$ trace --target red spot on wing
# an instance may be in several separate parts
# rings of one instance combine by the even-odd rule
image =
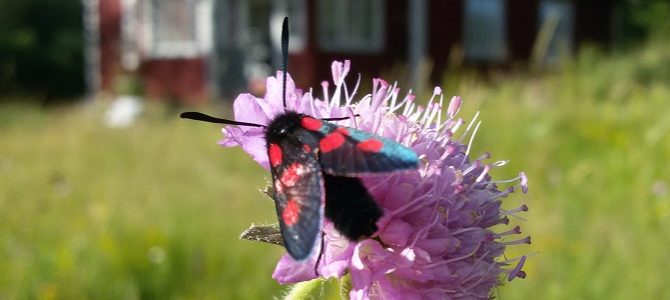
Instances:
[[[304,117],[301,119],[301,123],[302,127],[308,130],[313,131],[318,131],[322,126],[322,121],[309,117]]]
[[[293,187],[298,181],[302,176],[304,174],[305,170],[304,166],[298,163],[293,163],[284,170],[280,176],[280,180],[283,185],[287,187]]]
[[[345,138],[344,137],[340,132],[336,131],[333,132],[327,135],[319,141],[319,147],[321,151],[321,152],[326,153],[338,148],[345,142]]]
[[[312,151],[311,147],[307,144],[303,144],[303,148],[305,152],[310,152]]]
[[[272,143],[271,143],[268,148],[268,152],[270,163],[272,167],[276,167],[282,163],[282,151],[279,145]]]
[[[293,199],[289,199],[286,204],[282,213],[282,219],[285,225],[288,226],[293,226],[299,220],[300,212],[301,209],[299,204]]]
[[[341,127],[337,127],[335,131],[338,132],[344,136],[350,135],[349,134],[349,132],[347,128]]]
[[[359,149],[366,152],[379,152],[383,146],[383,142],[377,139],[371,138],[360,142],[356,145],[358,149]]]

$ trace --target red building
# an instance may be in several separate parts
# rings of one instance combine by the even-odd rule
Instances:
[[[434,78],[438,78],[453,57],[467,64],[503,66],[515,61],[525,61],[535,56],[550,64],[563,53],[570,53],[583,41],[606,43],[610,40],[612,5],[608,0],[575,1],[555,0],[293,0],[272,1],[251,0],[86,0],[88,29],[96,38],[91,38],[89,76],[93,85],[103,90],[113,90],[115,79],[122,74],[135,74],[149,97],[174,99],[185,102],[196,102],[221,96],[230,96],[248,89],[279,66],[279,37],[282,18],[287,14],[291,19],[291,39],[289,70],[301,87],[318,86],[319,81],[330,78],[330,61],[337,59],[352,59],[355,72],[373,75],[396,64],[406,64],[409,70],[407,78],[411,82],[416,82],[420,63],[425,60],[432,61]],[[539,35],[543,42],[537,43]]]

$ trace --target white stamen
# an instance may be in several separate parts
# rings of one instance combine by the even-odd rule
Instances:
[[[397,101],[397,97],[394,97],[389,105],[389,112],[391,112],[395,111]]]
[[[396,105],[398,106],[393,106],[391,110],[389,111],[393,112],[400,108],[404,106],[406,111],[407,107],[408,104],[411,98],[412,100],[414,96],[412,93],[412,92],[411,88],[401,102]],[[404,115],[404,113],[401,114]]]
[[[404,115],[408,117],[409,118],[410,113],[415,99],[414,95],[410,95],[412,94],[408,95],[407,102],[403,111],[402,115]]]
[[[479,115],[479,111],[478,110],[475,114],[475,115],[468,125],[463,134],[459,139],[459,141],[462,141],[463,139],[468,133],[472,126],[476,121],[477,120]]]
[[[350,106],[352,101],[353,100],[355,95],[357,94],[361,79],[361,75],[362,74],[358,73],[358,77],[354,88],[350,97],[346,101],[346,106]]]
[[[490,171],[491,167],[492,166],[488,165],[489,164],[485,165],[483,170],[481,174],[476,178],[475,182],[479,183],[480,182],[485,178],[486,174]]]
[[[325,102],[329,103],[329,92],[328,94],[329,83],[326,81],[322,81],[321,85],[323,90],[323,94],[324,100]]]
[[[475,169],[481,167],[481,161],[477,160],[462,172],[462,175],[466,175],[468,174]]]
[[[349,99],[349,94],[348,87],[344,82],[344,78],[342,79],[344,92],[345,102],[346,104],[346,99]],[[337,99],[337,105],[335,106],[341,106],[341,99]]]
[[[433,94],[430,99],[427,105],[426,106],[425,112],[420,122],[418,123],[421,123],[425,125],[425,122],[430,112],[431,114],[432,110],[432,105],[436,94]]]
[[[390,113],[391,109],[397,101],[397,97],[398,99],[400,89],[398,88],[394,88],[390,98],[390,103],[386,102],[387,108],[386,107],[388,113],[389,111]]]
[[[526,173],[521,172],[519,175],[519,176],[509,179],[505,180],[499,180],[492,181],[490,182],[498,184],[503,183],[509,183],[519,181],[524,182],[525,174]],[[526,178],[526,182],[527,184],[527,180]]]
[[[408,118],[410,121],[417,122],[418,124],[418,119],[423,112],[425,108],[422,106],[412,104],[412,108],[410,112],[410,114]],[[416,108],[416,110],[414,113],[414,108]]]
[[[508,162],[509,164],[509,160],[499,160],[501,161],[497,161],[492,164],[492,166],[496,167],[500,167],[505,166]]]
[[[438,113],[442,112],[438,103],[435,103],[433,106],[432,112],[426,121],[424,125],[424,128],[428,128],[431,125],[432,121]]]
[[[439,114],[437,116],[437,124],[436,122],[438,129],[441,124],[442,124],[441,122],[442,110],[443,106],[444,94],[440,94],[439,110]]]
[[[328,103],[331,108],[334,107],[335,107],[335,103],[336,99],[338,102],[340,97],[341,92],[341,88],[342,86],[343,80],[340,81],[342,82],[336,83],[335,90],[330,101]]]
[[[464,120],[461,118],[459,118],[455,123],[453,127],[451,129],[452,133],[456,133],[460,127],[464,124]]]
[[[474,129],[467,146],[465,154],[467,158],[471,149],[472,144],[478,130],[481,124],[481,121],[479,121]],[[467,130],[466,131],[467,133]]]

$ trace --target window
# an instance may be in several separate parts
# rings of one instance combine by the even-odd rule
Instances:
[[[346,51],[375,53],[383,50],[385,41],[385,5],[383,0],[321,0],[317,2],[318,16],[318,43],[320,48],[327,51]]]
[[[212,34],[211,29],[211,2],[207,0],[145,0],[144,31],[144,48],[146,56],[171,58],[178,57],[194,57],[208,52],[211,45]]]
[[[555,63],[563,56],[571,53],[573,46],[574,7],[572,3],[566,1],[554,0],[543,0],[540,2],[539,21],[540,31],[548,31],[550,38],[549,42],[543,56],[544,62],[550,64]]]
[[[465,58],[470,61],[481,62],[501,62],[505,60],[507,55],[506,22],[505,0],[466,0],[464,10],[464,42]]]

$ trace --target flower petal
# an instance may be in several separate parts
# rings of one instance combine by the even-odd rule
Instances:
[[[411,234],[414,233],[414,228],[409,224],[399,219],[395,219],[390,222],[379,234],[382,241],[386,244],[391,245],[397,247],[405,247]]]
[[[288,254],[284,254],[278,263],[271,277],[281,284],[290,284],[309,280],[317,278],[314,269],[315,259],[310,259],[303,262],[297,262]]]

